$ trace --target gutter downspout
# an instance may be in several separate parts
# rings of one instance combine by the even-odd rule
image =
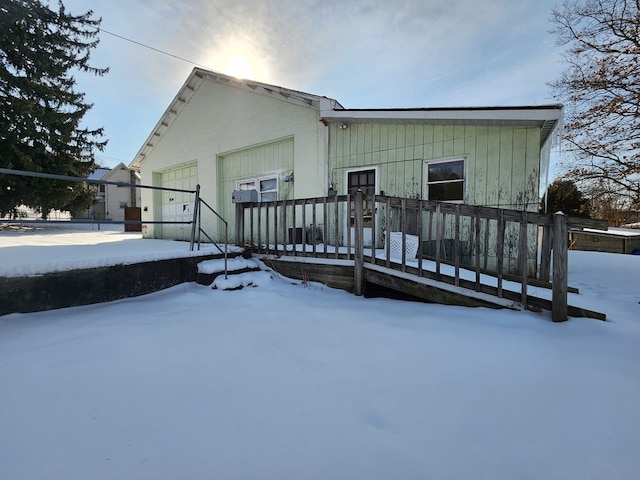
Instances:
[[[328,195],[329,187],[330,183],[329,160],[330,132],[330,128],[329,125],[324,118],[326,114],[333,110],[333,103],[336,101],[326,98],[320,98],[320,120],[323,124],[325,128],[324,133],[324,153],[325,181],[324,196]]]

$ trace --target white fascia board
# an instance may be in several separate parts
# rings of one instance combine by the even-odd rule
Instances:
[[[362,121],[392,122],[396,121],[449,122],[455,123],[470,122],[509,123],[525,123],[551,121],[558,121],[562,116],[562,105],[550,105],[546,108],[542,107],[494,107],[437,109],[377,110],[321,110],[321,116],[328,122],[349,121],[355,122]]]
[[[139,171],[141,166],[145,159],[147,154],[151,151],[157,142],[182,109],[189,101],[204,79],[200,69],[196,67],[192,71],[170,104],[154,127],[142,146],[128,166],[131,170]]]

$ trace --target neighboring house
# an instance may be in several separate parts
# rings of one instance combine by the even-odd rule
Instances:
[[[242,80],[195,67],[129,166],[140,171],[142,184],[189,189],[201,184],[201,196],[233,225],[232,191],[255,189],[261,201],[316,197],[353,192],[360,188],[363,192],[537,211],[540,193],[546,186],[551,142],[562,117],[562,105],[511,107],[386,109],[346,109],[336,100],[249,80]],[[142,194],[143,221],[189,221],[192,215],[193,195],[145,190]],[[147,238],[188,238],[190,227],[149,225],[143,231]],[[220,222],[211,217],[203,217],[203,228],[220,239]]]
[[[100,220],[122,221],[125,220],[125,208],[130,207],[139,207],[141,200],[140,189],[135,187],[107,184],[91,184],[96,193],[93,205],[88,209],[87,217],[91,219]],[[99,168],[90,174],[88,179],[93,180],[100,180],[127,184],[140,185],[140,175],[136,172],[130,169],[122,162],[112,169],[108,168]]]

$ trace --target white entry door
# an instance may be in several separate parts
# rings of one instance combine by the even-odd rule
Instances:
[[[347,172],[347,192],[352,195],[360,190],[365,194],[376,194],[377,190],[376,175],[376,168],[369,168],[367,169],[352,170]],[[371,200],[365,200],[363,207],[363,236],[364,246],[369,247],[373,245],[373,240],[372,235],[374,222],[376,221],[375,214],[375,203]],[[352,246],[355,242],[355,222],[353,206],[350,206],[348,218],[348,229]]]

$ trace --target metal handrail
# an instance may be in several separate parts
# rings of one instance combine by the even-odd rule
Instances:
[[[0,168],[0,174],[4,174],[40,178],[60,180],[78,183],[84,183],[104,185],[115,185],[121,187],[130,187],[157,190],[178,192],[195,194],[196,190],[179,189],[175,188],[151,186],[151,185],[134,184],[123,182],[118,182],[69,176],[63,175],[34,172],[10,169]]]
[[[146,189],[194,194],[194,209],[192,221],[173,221],[101,220],[40,220],[18,219],[0,219],[2,223],[40,223],[95,224],[99,226],[106,223],[115,224],[135,225],[152,224],[191,225],[190,251],[194,251],[196,233],[198,237],[197,244],[200,251],[200,235],[204,234],[224,256],[224,266],[225,280],[228,275],[228,222],[221,216],[205,201],[200,196],[200,184],[196,185],[195,190],[181,189],[103,180],[55,174],[0,168],[0,174],[49,179],[80,183],[103,185],[115,185],[121,187],[141,188]],[[224,223],[225,229],[224,238],[225,243],[224,250],[201,228],[201,205],[205,206]]]
[[[200,234],[203,234],[220,252],[224,254],[224,271],[225,279],[228,279],[228,222],[205,201],[198,194],[198,205],[196,206],[197,214],[197,228],[194,220],[194,226],[192,240],[192,246],[195,239],[195,232],[198,231],[198,240],[197,238],[198,251],[200,248]],[[201,205],[203,205],[224,223],[224,250],[221,249],[217,242],[212,239],[201,226]],[[197,191],[199,191],[199,184],[197,187]]]

